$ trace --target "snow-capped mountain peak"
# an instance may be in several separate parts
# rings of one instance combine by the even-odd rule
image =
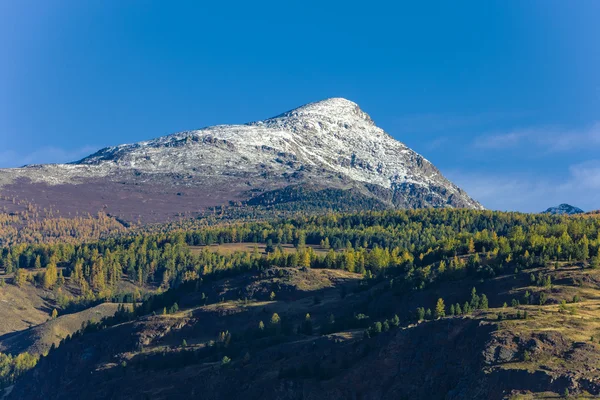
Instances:
[[[366,122],[374,126],[374,124],[369,115],[360,109],[358,104],[343,98],[330,98],[321,101],[310,103],[261,122],[266,123],[277,120],[298,118],[296,119],[304,119],[308,120],[312,119],[333,121],[347,123],[357,120]]]
[[[355,189],[367,196],[375,197],[387,204],[398,207],[465,207],[482,209],[482,206],[449,181],[427,160],[377,127],[370,117],[354,102],[341,98],[332,98],[305,105],[271,118],[242,125],[222,125],[178,133],[147,141],[105,148],[77,162],[66,165],[40,166],[0,171],[0,185],[21,178],[49,184],[72,184],[85,183],[91,179],[116,182],[133,182],[137,185],[163,185],[205,189],[215,191],[225,189],[231,199],[245,199],[257,193],[293,185],[308,184],[324,188]]]

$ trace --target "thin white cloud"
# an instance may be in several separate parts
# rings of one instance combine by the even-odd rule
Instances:
[[[600,209],[600,159],[577,164],[571,165],[565,175],[561,177],[543,176],[528,174],[476,173],[457,171],[452,171],[446,174],[448,178],[461,187],[472,197],[479,201],[487,208],[497,210],[505,210],[529,212],[539,212],[549,207],[564,203],[568,203],[586,210],[593,210]]]
[[[427,142],[426,147],[429,150],[433,150],[441,148],[446,145],[451,140],[447,137],[438,137],[438,138],[431,140]]]
[[[574,181],[578,182],[582,187],[589,189],[600,190],[600,160],[593,160],[573,165],[569,169],[570,173]],[[600,205],[597,206],[600,208]]]
[[[480,112],[482,113],[470,114],[434,113],[429,113],[406,115],[396,117],[393,121],[394,133],[415,133],[450,132],[492,124],[496,124],[500,122],[522,117],[527,114],[522,112]]]
[[[474,143],[475,147],[479,148],[488,149],[500,149],[511,148],[519,144],[523,138],[528,135],[524,132],[511,132],[509,133],[499,134],[495,135],[481,136],[476,138]]]
[[[76,149],[71,149],[69,150],[50,146],[37,149],[29,153],[24,154],[9,150],[0,152],[0,168],[5,168],[18,167],[29,164],[65,163],[79,160],[97,150],[97,147],[93,146],[86,146]]]
[[[483,135],[476,138],[473,144],[476,148],[497,150],[508,149],[512,149],[518,146],[531,145],[548,152],[556,152],[571,151],[581,149],[588,149],[591,147],[600,147],[600,122],[596,122],[586,128],[578,129],[568,129],[553,127],[540,127],[516,130],[504,133]]]

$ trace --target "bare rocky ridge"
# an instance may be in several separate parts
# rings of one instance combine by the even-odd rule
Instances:
[[[19,197],[32,198],[43,206],[62,207],[71,211],[97,212],[101,205],[113,214],[135,219],[127,210],[136,209],[143,219],[148,213],[140,202],[149,203],[148,207],[155,215],[150,220],[168,219],[169,213],[198,211],[205,207],[247,200],[263,192],[282,189],[289,186],[310,184],[317,188],[354,189],[365,196],[378,199],[390,207],[410,208],[431,207],[461,207],[481,209],[481,205],[448,180],[427,160],[377,127],[370,117],[350,100],[333,98],[303,106],[270,119],[241,125],[223,125],[178,133],[148,141],[105,148],[77,162],[69,164],[27,166],[22,168],[0,170],[0,184],[2,192]],[[168,205],[171,211],[160,214],[157,210]],[[185,195],[193,195],[193,201],[186,199]],[[67,191],[70,196],[60,196]]]

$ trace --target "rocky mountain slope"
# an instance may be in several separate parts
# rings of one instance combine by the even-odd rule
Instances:
[[[568,204],[560,204],[559,206],[555,207],[551,207],[547,209],[544,213],[547,213],[557,215],[572,215],[584,213],[584,211],[578,207],[572,206]]]
[[[57,165],[34,165],[21,168],[0,170],[0,192],[7,198],[27,198],[44,207],[54,207],[64,214],[83,211],[95,213],[102,210],[129,220],[143,219],[153,221],[170,219],[175,213],[196,213],[207,207],[243,202],[265,193],[291,187],[310,187],[313,192],[325,189],[352,190],[355,197],[376,200],[386,207],[414,208],[427,207],[461,207],[481,209],[481,205],[448,180],[427,160],[383,131],[353,102],[338,97],[303,106],[270,119],[241,125],[224,125],[183,132],[148,141],[106,148],[77,162]]]

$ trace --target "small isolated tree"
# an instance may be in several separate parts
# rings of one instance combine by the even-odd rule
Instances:
[[[564,313],[562,312],[566,312],[568,308],[567,305],[566,300],[563,299],[559,305],[559,312]]]
[[[596,269],[600,268],[600,250],[599,253],[591,259],[590,266],[591,268]]]
[[[187,347],[188,345],[187,341],[184,339],[183,339],[182,343],[182,347]]]
[[[417,307],[417,320],[420,321],[424,319],[425,317],[425,309],[423,307],[419,307],[418,309]]]
[[[445,317],[445,304],[442,298],[439,298],[436,305],[435,312],[435,317],[436,319]]]
[[[307,335],[312,335],[313,331],[313,327],[311,317],[309,313],[307,313],[305,317],[304,321],[302,325],[302,333],[306,334]]]
[[[274,312],[270,320],[270,324],[273,326],[279,326],[281,320],[278,314]]]
[[[480,308],[483,310],[488,310],[489,307],[488,300],[487,296],[484,294],[482,294],[480,304]]]
[[[26,283],[27,279],[27,273],[23,268],[19,268],[15,271],[14,276],[14,283],[19,287],[21,287]]]
[[[43,284],[44,288],[48,289],[54,286],[57,280],[58,276],[57,267],[55,263],[54,262],[50,262],[47,266],[44,273],[43,278]]]
[[[260,331],[264,331],[265,327],[265,326],[262,320],[260,321],[259,322],[258,327]]]
[[[480,298],[477,294],[475,287],[473,287],[471,293],[471,297],[470,308],[473,310],[478,309],[480,305]]]
[[[382,323],[378,321],[374,325],[374,332],[378,334],[382,332],[383,327]]]
[[[51,314],[51,318],[53,319],[56,319],[58,316],[58,311],[55,309],[54,308]]]
[[[473,238],[470,238],[469,242],[468,243],[468,252],[471,254],[475,252],[475,246]]]
[[[229,357],[225,356],[224,356],[221,361],[221,365],[223,365],[223,366],[228,364],[232,361],[231,360]]]
[[[273,291],[271,292],[269,297],[271,301],[274,301],[276,297],[276,295]]]

